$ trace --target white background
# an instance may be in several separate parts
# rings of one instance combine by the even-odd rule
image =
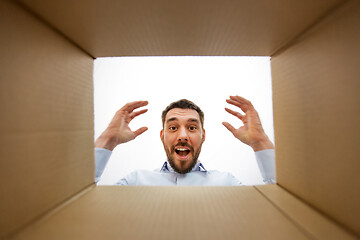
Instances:
[[[246,185],[263,184],[252,149],[239,141],[222,125],[222,121],[228,121],[235,127],[241,126],[241,121],[224,111],[225,106],[237,111],[242,111],[224,101],[231,95],[240,95],[250,100],[258,111],[264,128],[270,139],[274,142],[270,61],[270,57],[122,57],[120,58],[100,58],[95,60],[94,77],[95,100],[94,104],[95,116],[95,140],[109,123],[116,111],[128,102],[139,100],[149,100],[148,113],[138,117],[131,122],[130,127],[134,130],[145,125],[150,129],[134,140],[116,147],[104,172],[100,184],[113,184],[122,177],[137,169],[152,169],[160,168],[166,159],[165,153],[160,139],[161,121],[161,113],[169,103],[180,99],[186,98],[196,103],[205,113],[205,122],[206,138],[199,158],[207,170],[213,169],[230,172]]]

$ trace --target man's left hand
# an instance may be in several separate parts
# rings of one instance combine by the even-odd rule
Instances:
[[[240,119],[244,125],[237,129],[227,122],[223,122],[223,125],[238,139],[242,142],[252,147],[255,152],[258,151],[268,149],[275,149],[273,144],[265,133],[262,126],[259,116],[257,112],[250,101],[242,97],[238,96],[229,96],[231,97],[225,101],[230,104],[238,107],[245,113],[244,115],[238,112],[232,110],[228,108],[225,108],[226,111]]]

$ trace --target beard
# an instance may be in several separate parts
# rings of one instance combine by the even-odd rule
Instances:
[[[176,172],[181,174],[185,174],[190,172],[196,164],[201,151],[202,143],[199,148],[195,153],[193,147],[186,142],[179,142],[179,143],[173,146],[172,147],[170,151],[167,149],[165,145],[164,146],[165,151],[167,156],[168,161],[170,165],[174,170]],[[191,160],[190,158],[191,163],[189,166],[183,169],[182,169],[177,166],[176,165],[174,160],[172,156],[173,155],[175,151],[175,147],[177,147],[178,146],[185,146],[189,148],[190,150],[190,154],[194,153],[193,154],[193,158]]]

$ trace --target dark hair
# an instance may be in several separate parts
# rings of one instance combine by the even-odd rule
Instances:
[[[198,112],[200,119],[202,129],[204,125],[204,114],[202,110],[196,104],[189,100],[185,99],[180,99],[182,100],[175,101],[168,105],[162,113],[162,123],[164,128],[165,119],[167,114],[170,110],[175,108],[188,109],[192,109]]]

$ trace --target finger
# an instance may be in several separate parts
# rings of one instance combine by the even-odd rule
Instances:
[[[236,106],[240,107],[244,112],[248,110],[250,110],[254,108],[251,102],[248,100],[240,96],[230,96],[230,100],[235,101],[231,103],[229,103],[234,105],[233,103],[237,104]]]
[[[136,112],[132,112],[130,115],[130,121],[136,117],[147,112],[149,110],[147,109],[143,109],[145,110],[141,110]]]
[[[242,122],[244,119],[246,117],[238,112],[232,110],[228,108],[225,108],[225,110],[236,117],[238,117]]]
[[[226,102],[232,105],[239,107],[242,111],[246,113],[246,111],[250,110],[249,109],[248,106],[242,103],[231,99],[227,99]]]
[[[251,106],[252,104],[250,101],[240,96],[236,95],[237,96],[230,96],[230,99],[242,104],[245,105]]]
[[[143,106],[146,106],[148,103],[148,101],[135,101],[133,102],[127,103],[127,104],[123,106],[120,110],[124,111],[128,111],[126,112],[130,113],[135,109],[139,108]]]
[[[117,111],[114,116],[110,124],[113,125],[118,125],[125,119],[126,122],[128,123],[134,118],[139,115],[144,113],[148,111],[147,109],[141,110],[137,112],[131,112],[128,117],[124,118],[124,112],[128,112],[125,110],[124,109],[126,105],[125,106]],[[147,104],[146,102],[145,106]]]
[[[237,96],[230,96],[230,99],[240,102],[241,102],[248,105],[252,105],[250,101],[245,98],[244,98],[240,96],[236,95]]]
[[[134,130],[135,138],[141,134],[148,130],[148,128],[146,127],[142,127],[137,130],[135,132]]]
[[[236,129],[230,124],[227,122],[225,122],[221,123],[233,134],[235,134]]]

